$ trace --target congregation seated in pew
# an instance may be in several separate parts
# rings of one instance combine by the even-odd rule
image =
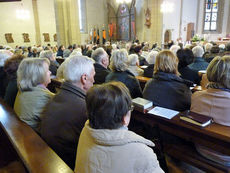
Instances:
[[[151,80],[148,81],[144,89],[143,93],[143,97],[148,100],[152,101],[154,105],[163,107],[175,110],[180,111],[188,110],[190,108],[191,100],[191,94],[192,94],[189,88],[191,85],[192,87],[192,82],[188,81],[185,80],[179,77],[179,73],[177,68],[178,66],[178,59],[171,51],[167,50],[163,50],[157,55],[156,60],[154,67],[154,74]]]
[[[135,77],[129,70],[128,72],[128,54],[126,50],[124,49],[120,49],[122,50],[115,50],[112,54],[111,60],[110,63],[110,68],[112,71],[111,73],[107,75],[106,80],[106,82],[113,81],[119,81],[125,84],[126,86],[129,90],[132,98],[141,97],[142,97],[142,91],[139,82]]]
[[[94,62],[93,60],[87,57],[83,56],[73,56],[68,58],[68,60],[64,62],[66,66],[63,66],[63,76],[65,81],[62,84],[58,93],[54,97],[46,106],[44,111],[42,114],[43,117],[41,123],[41,136],[47,143],[66,163],[70,168],[74,169],[78,140],[82,129],[87,118],[86,112],[85,97],[87,90],[93,85],[95,72],[93,64]]]
[[[34,58],[32,59],[28,58],[23,59],[18,68],[17,74],[18,92],[15,101],[14,105],[14,109],[16,113],[19,118],[30,126],[36,131],[39,132],[39,126],[41,119],[41,113],[48,102],[54,95],[54,94],[47,89],[47,85],[51,82],[50,77],[51,73],[49,70],[49,60],[44,58]]]
[[[115,173],[125,173],[129,172],[136,173],[144,172],[148,173],[152,172],[163,173],[163,171],[160,167],[156,156],[153,151],[149,146],[153,147],[154,143],[128,130],[128,126],[130,121],[132,107],[132,103],[128,88],[120,82],[111,82],[105,84],[93,86],[87,93],[86,100],[88,119],[81,133],[79,141],[76,159],[75,172],[90,173],[94,172]]]
[[[7,75],[8,82],[5,93],[4,97],[4,101],[10,106],[13,108],[16,96],[18,91],[17,82],[17,70],[20,63],[25,57],[24,55],[13,55],[11,58],[7,59],[4,65],[4,69]]]
[[[229,105],[230,103],[230,79],[229,75],[230,71],[230,56],[224,56],[222,57],[216,57],[212,60],[207,69],[207,77],[209,81],[207,88],[207,90],[196,92],[192,95],[191,107],[191,111],[212,117],[216,123],[226,126],[230,126],[230,109]],[[198,144],[197,145],[197,150],[204,156],[214,161],[227,166],[230,166],[230,155],[224,155],[218,152],[213,151],[213,150]]]

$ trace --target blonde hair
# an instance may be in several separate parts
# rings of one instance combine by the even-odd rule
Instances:
[[[17,80],[18,86],[21,91],[28,91],[33,89],[31,88],[38,86],[36,85],[41,84],[45,82],[46,80],[46,73],[44,65],[46,62],[49,66],[50,64],[50,63],[48,59],[44,58],[26,58],[24,59],[23,59],[18,68],[17,75]]]
[[[178,71],[178,64],[179,60],[178,59],[174,54],[174,53],[168,50],[164,50],[160,52],[159,52],[157,56],[156,57],[156,61],[154,67],[154,74],[155,74],[160,71],[162,72],[171,73],[178,75],[181,74]]]
[[[122,50],[117,50],[113,51],[111,58],[111,61],[110,66],[109,66],[112,71],[123,71],[127,70],[128,66],[127,63],[128,65],[128,54],[126,49],[120,49]]]
[[[222,56],[224,57],[217,56],[211,61],[207,69],[207,77],[212,86],[219,88],[219,87],[223,88],[227,88],[230,89],[230,56]]]

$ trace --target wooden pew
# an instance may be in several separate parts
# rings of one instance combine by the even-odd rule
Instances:
[[[147,80],[148,82],[151,78],[140,76],[136,76],[136,80],[137,78],[139,82],[142,89],[143,90],[145,86],[145,85],[147,82]]]
[[[0,153],[7,157],[13,157],[7,152],[6,154],[5,150],[10,150],[11,153],[20,160],[23,164],[27,172],[36,173],[74,173],[55,152],[47,145],[35,131],[26,124],[18,119],[16,115],[12,109],[4,103],[4,101],[0,99],[0,129],[1,139],[5,138],[0,143],[2,147],[6,142],[5,148],[0,148]],[[9,159],[9,161],[14,159],[15,158]]]
[[[132,112],[132,119],[136,124],[140,123],[145,124],[149,126],[154,127],[160,131],[166,132],[170,134],[181,138],[192,143],[196,143],[204,146],[209,147],[216,151],[218,151],[224,154],[230,155],[230,148],[229,150],[230,142],[230,127],[223,126],[215,123],[212,124],[203,129],[198,127],[193,126],[184,122],[180,120],[179,115],[175,116],[174,118],[170,120],[159,117],[154,115],[146,114],[136,111]],[[180,144],[182,145],[176,144],[178,145],[169,144],[165,144],[160,147],[164,149],[161,151],[167,154],[180,160],[184,161],[201,169],[208,172],[230,172],[230,167],[227,167],[209,160],[201,156],[195,149],[195,148],[188,145]],[[162,143],[161,139],[157,139]]]

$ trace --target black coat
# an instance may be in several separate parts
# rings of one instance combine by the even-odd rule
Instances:
[[[180,77],[184,79],[189,80],[198,85],[200,84],[200,82],[201,78],[199,77],[198,72],[195,71],[191,69],[187,66],[186,67],[180,68],[177,70],[179,71],[181,75]]]
[[[146,99],[153,101],[154,105],[179,111],[182,111],[190,109],[191,101],[191,94],[192,94],[189,88],[192,84],[190,81],[187,81],[171,73],[158,72],[158,73],[153,75],[153,79],[149,80],[146,85],[143,92],[143,97]]]
[[[77,147],[81,131],[87,119],[86,110],[85,96],[85,92],[79,88],[67,82],[64,82],[61,87],[60,92],[54,96],[54,97],[47,105],[45,109],[41,123],[41,136],[54,151],[73,169],[74,169]]]
[[[148,67],[144,69],[144,76],[147,77],[152,78],[153,77],[154,65],[155,64],[152,64],[148,65]]]
[[[7,76],[5,72],[3,67],[0,67],[0,97],[3,98],[4,98],[6,88],[8,83]]]
[[[142,92],[139,82],[132,73],[127,70],[126,71],[120,72],[119,71],[111,72],[111,73],[107,75],[106,80],[106,82],[113,81],[119,81],[125,84],[126,86],[129,90],[132,98],[141,97],[142,97]]]
[[[95,83],[96,84],[101,84],[105,82],[106,75],[107,76],[110,72],[110,71],[101,65],[97,63],[94,64],[95,72],[96,72],[94,77]]]
[[[18,91],[17,83],[17,79],[15,78],[16,79],[11,79],[8,84],[6,90],[4,98],[4,100],[7,104],[13,108],[14,106],[15,99]]]

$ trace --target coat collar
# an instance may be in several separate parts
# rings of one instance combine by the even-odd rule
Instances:
[[[193,83],[190,81],[183,79],[180,77],[172,73],[158,72],[157,73],[153,75],[153,79],[159,80],[170,81],[174,81],[186,84],[188,86],[193,86]]]
[[[82,98],[85,98],[86,96],[86,95],[85,91],[84,91],[78,87],[75,86],[69,82],[65,82],[67,81],[63,82],[62,86],[61,84],[61,89],[64,90],[71,92],[77,95]]]
[[[95,129],[91,128],[89,124],[89,120],[87,120],[84,127],[88,134],[92,137],[95,142],[96,143],[100,145],[112,146],[116,146],[123,145],[130,143],[142,143],[150,146],[154,146],[154,143],[149,140],[146,139],[141,136],[138,135],[133,132],[126,129],[118,128],[120,129]]]

